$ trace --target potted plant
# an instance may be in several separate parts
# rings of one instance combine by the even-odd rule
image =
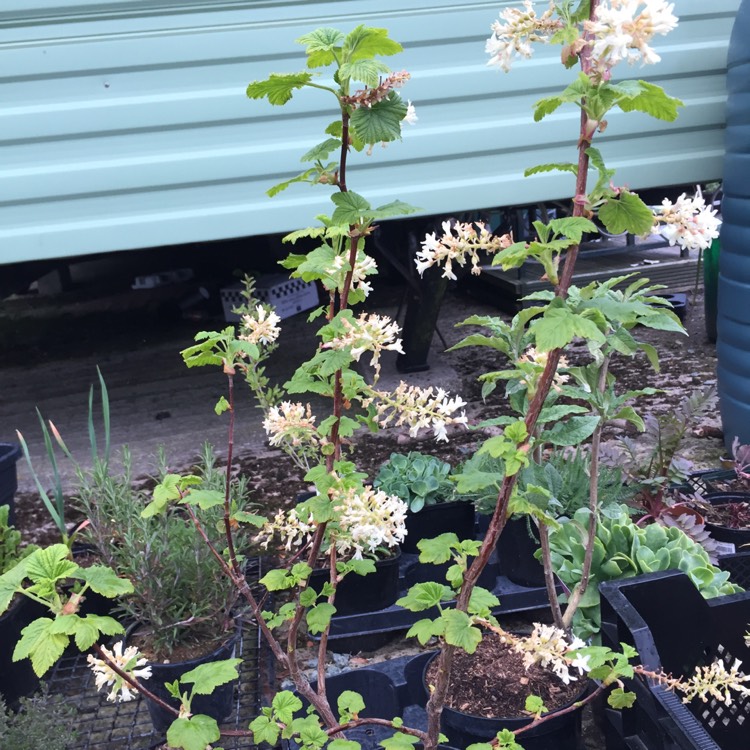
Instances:
[[[545,575],[557,629],[536,628],[529,638],[504,632],[490,612],[497,598],[476,585],[510,512],[529,512],[538,518],[546,572],[550,570],[547,525],[553,523],[540,500],[546,491],[520,494],[515,486],[520,468],[544,456],[543,445],[574,445],[591,438],[591,476],[598,476],[598,448],[604,423],[613,417],[641,424],[629,401],[639,393],[618,393],[608,367],[613,353],[655,355],[631,333],[639,323],[681,331],[674,314],[647,294],[646,282],[621,279],[576,289],[570,282],[582,233],[597,230],[590,218],[596,213],[610,233],[627,229],[639,235],[653,227],[654,216],[636,195],[612,182],[613,175],[591,143],[610,108],[641,109],[669,120],[676,115],[677,102],[649,82],[612,83],[611,68],[619,59],[609,43],[614,21],[594,1],[575,10],[566,4],[538,18],[531,8],[504,11],[505,26],[498,24],[490,44],[493,57],[506,65],[515,48],[527,52],[526,35],[564,43],[564,61],[584,65],[575,85],[537,105],[537,119],[572,101],[582,110],[577,163],[539,167],[536,171],[562,170],[576,174],[573,216],[535,224],[539,241],[514,243],[510,237],[493,237],[487,228],[446,222],[444,237],[428,236],[417,261],[420,271],[440,263],[449,277],[453,263],[479,265],[478,251],[495,250],[499,263],[510,268],[530,257],[539,259],[554,290],[535,295],[536,306],[518,316],[517,327],[528,328],[536,344],[520,353],[507,370],[486,374],[486,382],[508,380],[516,412],[479,450],[503,461],[502,474],[471,475],[474,486],[499,485],[498,500],[483,542],[447,533],[418,543],[422,563],[450,564],[444,580],[415,584],[400,603],[423,616],[410,631],[422,641],[439,640],[437,669],[426,707],[426,728],[407,726],[401,718],[370,719],[362,695],[344,691],[333,705],[326,686],[326,646],[341,576],[371,572],[373,561],[351,568],[339,559],[335,541],[328,546],[330,578],[319,593],[308,585],[330,527],[340,530],[349,505],[340,498],[366,491],[361,476],[345,457],[347,440],[359,425],[408,424],[414,433],[427,427],[444,440],[448,423],[466,424],[462,401],[439,389],[411,387],[403,383],[390,392],[377,384],[380,354],[401,349],[394,322],[374,314],[355,315],[350,306],[365,299],[375,262],[363,249],[376,221],[413,210],[398,201],[375,208],[348,186],[347,161],[352,151],[398,139],[411,110],[397,92],[409,74],[390,72],[379,58],[401,50],[385,30],[360,26],[347,33],[324,27],[299,38],[306,50],[307,70],[250,83],[248,95],[281,106],[299,89],[313,88],[335,98],[339,117],[325,129],[328,137],[302,157],[313,166],[271,191],[278,192],[294,181],[331,186],[333,211],[315,226],[292,233],[287,240],[312,243],[308,253],[292,254],[284,263],[297,277],[321,283],[328,294],[317,352],[285,384],[286,395],[310,393],[329,398],[330,413],[319,421],[309,405],[283,400],[268,406],[265,428],[274,444],[305,445],[314,457],[305,478],[316,486],[316,495],[308,501],[305,533],[293,536],[294,553],[284,567],[268,571],[260,580],[261,593],[247,585],[233,540],[235,529],[275,524],[235,507],[227,481],[223,493],[199,491],[194,476],[165,475],[141,515],[147,517],[177,512],[190,520],[252,613],[275,658],[294,683],[298,694],[279,691],[247,730],[257,743],[291,740],[308,750],[322,748],[332,738],[339,748],[354,747],[338,736],[372,723],[393,730],[386,747],[410,747],[420,740],[427,750],[437,748],[454,659],[459,651],[475,654],[482,639],[482,627],[508,641],[527,667],[537,662],[571,681],[581,670],[602,683],[573,707],[609,691],[613,706],[631,706],[633,696],[620,687],[621,678],[634,672],[634,650],[585,646],[565,632],[589,585],[599,504],[597,480],[590,483],[588,530],[582,576],[562,614],[550,571]],[[227,376],[227,390],[215,407],[228,421],[228,466],[232,463],[236,375],[255,377],[265,344],[276,340],[279,320],[259,305],[238,334],[232,329],[202,332],[183,354],[188,365],[215,365]],[[193,712],[192,696],[173,683],[170,690],[183,698],[166,736],[170,747],[190,749],[216,744],[222,733],[215,719]],[[543,700],[528,695],[524,727],[500,730],[495,739],[497,746],[518,747],[515,739],[551,721]],[[126,662],[105,653],[97,673],[116,673],[124,690],[145,689],[137,673],[139,659],[132,653]],[[302,627],[321,634],[314,685],[302,671],[297,647]],[[649,60],[651,34],[675,24],[670,9],[661,8],[657,26],[640,13],[632,21],[644,33],[631,50]],[[234,665],[226,662],[187,679],[199,693],[231,681]],[[593,361],[574,367],[563,365],[561,350],[578,337],[585,338]],[[675,235],[685,240],[684,225],[696,218],[664,205],[658,221],[675,223]],[[367,352],[376,371],[370,383],[352,366]],[[217,525],[204,511],[217,511],[226,551],[209,534]],[[265,609],[266,592],[287,596],[277,610]],[[685,242],[703,242],[710,232],[691,232]],[[594,186],[587,190],[589,164],[600,174]],[[332,68],[330,79],[314,78],[320,67]],[[363,518],[360,514],[344,523],[351,531]],[[387,523],[372,531],[389,533]],[[500,348],[489,336],[482,343]]]
[[[24,596],[13,596],[6,612],[0,615],[0,679],[0,696],[10,705],[15,705],[18,699],[33,692],[40,682],[34,673],[29,662],[13,663],[12,654],[23,629],[40,614],[40,608]],[[22,546],[21,535],[9,522],[9,506],[0,504],[0,575],[4,574],[12,569],[22,560],[34,551],[34,546]]]
[[[225,539],[215,531],[221,514],[209,507],[205,512],[213,520],[208,529],[208,543],[197,534],[190,518],[177,507],[160,514],[143,513],[152,500],[151,489],[135,487],[130,453],[125,446],[122,453],[122,468],[115,473],[108,462],[96,461],[90,471],[79,470],[74,502],[88,520],[83,537],[107,565],[135,584],[133,594],[118,602],[117,613],[121,620],[130,623],[127,642],[148,660],[152,676],[150,684],[152,692],[168,703],[180,706],[165,686],[206,661],[232,659],[239,639],[239,626],[235,618],[236,588],[217,566],[213,554],[226,552]],[[193,476],[194,490],[208,504],[215,497],[223,498],[227,472],[217,469],[212,446],[205,445],[200,465]],[[195,697],[195,709],[221,720],[231,711],[233,687],[229,683],[212,695]],[[171,722],[171,714],[151,700],[148,705],[155,728],[163,733]],[[243,481],[232,487],[232,501],[240,512],[246,510],[248,499]],[[158,477],[163,483],[167,475],[163,451],[159,457]],[[234,538],[239,550],[244,550],[249,540],[240,533]]]
[[[381,467],[373,481],[373,486],[391,495],[401,498],[409,506],[406,521],[406,537],[402,545],[402,551],[409,554],[418,553],[417,543],[422,539],[436,536],[452,530],[461,538],[472,538],[474,534],[474,506],[469,500],[457,496],[455,485],[450,478],[452,466],[434,456],[412,451],[407,454],[393,453]]]

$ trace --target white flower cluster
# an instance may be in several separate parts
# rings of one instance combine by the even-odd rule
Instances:
[[[269,438],[269,443],[273,446],[279,446],[287,442],[293,446],[304,444],[318,445],[319,439],[315,425],[315,416],[312,414],[310,404],[295,403],[284,401],[277,406],[270,408],[264,421],[263,426]]]
[[[408,101],[407,108],[407,112],[402,121],[410,125],[415,125],[419,119],[416,113],[416,110],[410,99]]]
[[[655,210],[655,225],[671,246],[677,244],[682,248],[688,250],[699,250],[709,248],[713,239],[718,238],[721,221],[716,215],[716,210],[706,205],[702,195],[697,195],[691,199],[684,193],[673,203],[665,198],[661,206]]]
[[[676,681],[675,686],[684,695],[683,702],[687,703],[696,698],[706,703],[711,698],[730,706],[734,699],[733,692],[746,696],[750,696],[750,688],[745,684],[750,682],[750,675],[746,675],[740,671],[741,661],[736,659],[731,668],[727,669],[723,661],[718,660],[705,667],[698,667],[689,679]]]
[[[129,701],[137,697],[137,691],[118,674],[112,668],[104,659],[97,658],[90,654],[86,659],[95,675],[95,682],[98,692],[104,687],[112,687],[107,697],[107,701]],[[124,646],[123,641],[118,641],[111,651],[102,645],[102,651],[110,661],[114,663],[119,669],[136,679],[149,679],[151,675],[151,668],[147,665],[147,659],[141,656],[136,647],[131,646],[123,650]]]
[[[548,42],[551,36],[562,27],[562,22],[554,17],[554,3],[539,17],[534,10],[532,0],[524,0],[523,9],[513,8],[506,8],[499,14],[502,21],[495,21],[491,27],[493,35],[487,40],[485,50],[491,57],[487,64],[498,66],[508,73],[514,55],[530,59],[532,52],[531,42]]]
[[[375,380],[380,376],[380,356],[382,351],[389,350],[403,354],[402,343],[401,339],[396,338],[400,332],[400,328],[397,323],[388,317],[364,313],[352,321],[343,318],[341,322],[346,330],[344,334],[324,344],[324,348],[343,349],[349,348],[353,358],[358,361],[363,353],[368,351],[373,354],[370,363],[375,369]]]
[[[272,520],[268,520],[259,533],[255,536],[255,541],[266,549],[275,536],[279,537],[282,541],[286,550],[290,551],[307,543],[315,531],[316,525],[311,514],[307,514],[307,520],[301,518],[296,507],[287,511],[279,510]]]
[[[585,30],[593,39],[591,46],[591,58],[596,69],[605,73],[621,61],[626,61],[630,64],[640,61],[644,64],[653,64],[661,59],[648,44],[654,36],[667,34],[677,26],[678,18],[673,14],[674,4],[662,0],[610,0],[597,6],[594,19],[584,23]]]
[[[402,380],[394,391],[388,392],[372,390],[372,397],[364,400],[362,404],[366,407],[372,403],[376,404],[376,420],[380,426],[385,427],[392,423],[396,426],[408,425],[411,437],[416,437],[421,429],[430,428],[438,441],[448,441],[446,425],[467,425],[467,418],[463,409],[467,404],[458,396],[450,398],[448,392],[441,388],[430,387],[426,389],[408,385]],[[460,410],[460,414],[454,415]]]
[[[533,664],[538,664],[545,668],[550,668],[566,685],[577,678],[577,676],[587,673],[590,669],[588,656],[577,655],[573,652],[586,647],[581,639],[575,637],[568,643],[565,632],[551,625],[535,623],[532,633],[527,637],[514,640],[513,647],[515,651],[522,654],[524,665],[528,670]],[[578,670],[578,675],[574,674],[572,670]]]
[[[254,315],[246,314],[242,316],[242,324],[243,332],[238,338],[254,344],[267,345],[277,340],[280,330],[278,324],[281,319],[274,311],[265,306],[259,304],[256,307]]]
[[[479,251],[494,253],[509,246],[512,241],[510,235],[494,236],[485,225],[479,222],[475,224],[446,221],[442,223],[443,235],[438,239],[435,232],[426,235],[415,261],[418,272],[422,275],[426,269],[434,265],[444,265],[443,277],[455,280],[457,278],[453,271],[453,261],[463,267],[470,258],[472,267],[471,271],[474,275],[481,273]]]
[[[352,275],[351,288],[354,291],[361,290],[366,298],[372,290],[372,284],[366,280],[366,277],[377,273],[377,265],[374,259],[366,254],[362,250],[358,250],[356,259]],[[347,259],[344,255],[337,255],[334,259],[333,264],[333,268],[329,270],[328,274],[334,278],[338,278],[337,284],[340,288],[343,285],[344,269],[349,267]]]
[[[361,559],[364,551],[374,552],[379,547],[394,547],[404,540],[406,533],[405,522],[408,505],[399,498],[371,488],[352,489],[333,494],[334,509],[338,515],[337,527],[339,531],[334,531],[336,549],[339,554],[354,559]]]

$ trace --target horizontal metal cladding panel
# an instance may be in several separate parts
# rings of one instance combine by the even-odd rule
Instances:
[[[537,125],[531,122],[532,103],[564,86],[571,76],[558,64],[555,49],[516,63],[510,75],[486,68],[483,44],[499,6],[495,1],[458,4],[444,0],[357,2],[162,2],[139,0],[66,4],[56,0],[5,0],[0,6],[0,147],[0,263],[285,231],[307,223],[314,214],[330,209],[326,190],[296,185],[272,200],[264,192],[268,186],[301,170],[299,156],[317,141],[333,115],[324,92],[302,91],[284,109],[245,99],[244,90],[250,80],[303,68],[303,55],[292,39],[318,25],[335,25],[345,31],[360,22],[387,27],[406,52],[387,60],[394,69],[408,68],[413,78],[403,93],[416,103],[420,122],[406,131],[403,142],[352,157],[349,185],[376,204],[398,197],[421,207],[424,213],[446,213],[567,197],[571,191],[570,175],[546,174],[523,180],[523,169],[536,163],[571,160],[579,116],[573,108],[560,110]],[[724,75],[727,41],[738,0],[719,0],[706,12],[697,0],[677,2],[680,27],[656,46],[663,59],[658,67],[622,71],[660,83],[686,104],[676,124],[665,124],[641,115],[613,114],[598,144],[610,165],[618,169],[618,181],[638,188],[719,178],[723,153]]]

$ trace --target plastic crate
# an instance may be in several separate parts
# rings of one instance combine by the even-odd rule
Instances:
[[[750,662],[750,648],[745,644],[744,637],[750,617],[750,592],[705,601],[685,573],[668,571],[601,584],[602,642],[615,649],[622,641],[635,647],[644,666],[652,670],[661,669],[676,676],[687,676],[698,666],[705,665],[719,658],[729,667],[739,658],[746,667]],[[637,697],[634,707],[621,712],[605,709],[605,732],[608,750],[639,748],[650,750],[746,750],[750,744],[750,697],[737,696],[731,708],[713,699],[705,703],[698,700],[684,705],[679,695],[637,678],[626,682]]]
[[[711,470],[704,470],[691,473],[687,479],[687,484],[693,492],[699,493],[703,495],[719,491],[713,482],[731,479],[735,477],[735,472],[730,469],[713,469]]]
[[[316,285],[312,282],[306,282],[300,279],[291,279],[282,273],[262,276],[256,281],[255,294],[260,301],[273,305],[276,313],[282,320],[298,313],[315,307],[318,303],[318,294]],[[220,293],[225,320],[229,322],[237,322],[241,318],[232,310],[245,302],[242,293],[243,285],[238,283],[229,287],[221,288]]]
[[[15,521],[15,513],[14,498],[17,487],[17,473],[16,464],[21,455],[21,450],[19,445],[15,443],[0,443],[0,505],[8,505],[10,509],[9,512],[9,521],[10,525],[14,525]]]
[[[723,570],[729,572],[731,581],[737,585],[745,589],[750,590],[750,549],[733,554],[720,556],[718,562],[719,567]],[[750,664],[746,666],[750,669]]]

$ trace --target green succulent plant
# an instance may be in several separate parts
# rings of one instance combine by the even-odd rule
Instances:
[[[679,570],[687,574],[704,597],[709,598],[741,592],[740,588],[729,582],[729,574],[713,565],[703,547],[692,540],[680,529],[675,527],[667,528],[657,524],[639,527],[631,520],[626,507],[622,505],[622,512],[615,517],[601,517],[598,524],[591,569],[591,580],[573,620],[573,631],[581,638],[588,638],[599,632],[601,622],[599,584],[605,581],[629,578],[640,574],[668,570]],[[550,531],[551,560],[556,574],[569,590],[580,580],[585,551],[585,544],[590,516],[588,509],[580,509],[572,518]]]
[[[373,483],[374,487],[399,498],[408,504],[410,512],[419,512],[423,507],[453,500],[455,493],[454,484],[450,481],[451,465],[433,456],[416,452],[405,454],[392,453],[389,459],[381,467]]]

